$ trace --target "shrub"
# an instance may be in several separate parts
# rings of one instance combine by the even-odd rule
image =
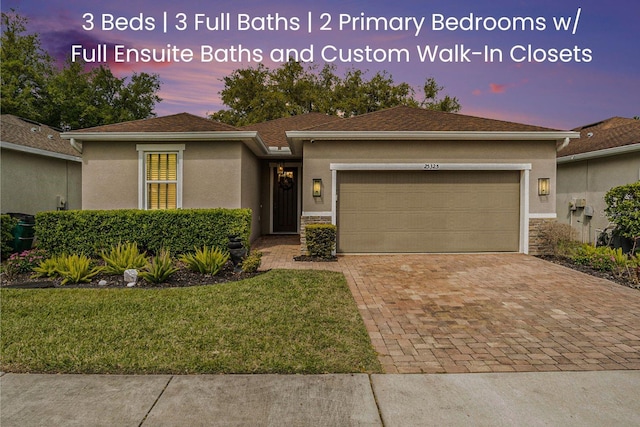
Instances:
[[[568,224],[561,223],[554,221],[547,221],[540,227],[539,234],[540,240],[544,246],[550,250],[553,255],[558,256],[567,256],[571,249],[572,245],[575,240],[575,230]]]
[[[179,259],[187,265],[190,270],[206,274],[217,275],[229,259],[229,252],[216,248],[204,246],[202,249],[196,248],[194,253],[183,254]]]
[[[571,258],[574,263],[580,265],[590,265],[591,261],[591,258],[595,255],[596,249],[594,246],[587,244],[582,244],[576,248]]]
[[[635,183],[612,188],[606,193],[605,198],[607,205],[605,212],[609,219],[616,224],[616,231],[621,236],[631,239],[636,243],[640,236],[640,181]]]
[[[102,267],[92,267],[92,263],[91,259],[84,255],[73,254],[68,256],[61,256],[59,259],[57,271],[62,279],[61,285],[64,285],[68,283],[79,283],[90,282],[92,278],[102,271]]]
[[[590,259],[590,266],[595,269],[601,271],[613,271],[614,267],[614,260],[612,256],[612,249],[608,247],[596,247],[595,250]]]
[[[46,255],[44,251],[40,249],[34,249],[30,250],[27,250],[20,253],[14,253],[8,258],[5,264],[5,272],[8,277],[15,277],[17,274],[31,272],[43,259],[44,261]]]
[[[582,244],[577,248],[572,257],[573,263],[581,265],[587,265],[597,270],[604,271],[612,271],[618,275],[622,275],[633,262],[633,258],[628,258],[621,248],[615,249],[604,246],[595,247],[589,244]]]
[[[138,270],[143,268],[147,263],[145,255],[140,253],[136,244],[134,243],[118,243],[118,245],[112,247],[108,253],[103,251],[101,257],[105,263],[105,274],[122,275],[126,269],[134,269]]]
[[[239,235],[247,247],[251,228],[251,209],[192,209],[154,210],[150,211],[129,209],[130,210],[74,211],[61,211],[41,212],[36,215],[36,230],[39,246],[52,253],[77,253],[97,257],[102,252],[121,242],[136,242],[141,252],[156,254],[165,248],[175,255],[192,251],[194,246],[199,247],[207,246],[226,247],[229,234]]]
[[[18,224],[18,220],[15,218],[13,218],[9,215],[0,215],[0,255],[2,259],[6,259],[13,250],[13,243],[14,237],[12,233],[13,228]]]
[[[36,278],[41,277],[50,277],[48,278],[57,277],[60,275],[59,271],[64,262],[63,259],[67,257],[64,255],[54,255],[54,256],[41,261],[39,265],[33,268],[33,270],[35,273],[32,277]]]
[[[630,271],[630,277],[637,286],[640,282],[640,253],[636,253],[636,254],[629,256],[628,267]]]
[[[165,281],[173,274],[179,270],[173,264],[169,251],[165,250],[161,250],[158,255],[152,257],[145,267],[138,275],[149,283],[161,283]]]
[[[258,251],[253,251],[242,261],[242,270],[248,273],[252,273],[257,271],[261,264],[262,252]]]
[[[332,254],[335,249],[336,235],[336,226],[331,224],[311,224],[306,226],[305,231],[307,249],[310,256],[325,258],[331,258]]]
[[[623,276],[624,272],[628,271],[629,266],[631,265],[631,261],[624,252],[622,248],[615,249],[610,249],[610,255],[612,260],[614,273],[621,278]]]

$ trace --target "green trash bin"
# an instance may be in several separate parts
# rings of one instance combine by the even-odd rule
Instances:
[[[13,248],[14,252],[21,252],[32,248],[35,236],[35,216],[27,214],[17,213],[8,213],[12,217],[18,219],[18,223],[12,230],[12,234],[14,238],[13,243]]]

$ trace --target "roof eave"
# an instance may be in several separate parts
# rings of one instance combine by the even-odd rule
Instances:
[[[514,140],[526,141],[533,140],[552,140],[557,142],[580,137],[580,133],[572,131],[528,131],[524,132],[502,131],[315,131],[286,131],[287,139],[293,153],[302,153],[302,142],[306,140],[314,141],[319,140],[436,140],[473,140],[477,141]]]
[[[522,132],[506,131],[287,131],[287,138],[291,140],[388,140],[508,140],[563,140],[566,138],[579,138],[581,133],[572,131],[526,131]]]
[[[32,154],[53,158],[57,159],[70,161],[77,162],[82,162],[81,157],[62,153],[55,152],[51,151],[18,144],[2,141],[0,141],[0,147],[5,149]]]
[[[640,143],[627,145],[588,152],[563,156],[557,158],[557,163],[559,164],[568,163],[592,159],[626,154],[636,152],[640,152]]]
[[[125,132],[121,133],[111,132],[66,132],[59,135],[64,139],[71,139],[82,142],[89,141],[120,141],[137,142],[141,141],[154,142],[160,142],[169,141],[173,142],[182,141],[241,141],[253,152],[257,155],[265,155],[269,154],[269,150],[257,131],[204,131],[202,132]]]

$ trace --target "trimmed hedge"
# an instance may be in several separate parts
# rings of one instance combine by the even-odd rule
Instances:
[[[17,225],[19,221],[9,215],[0,215],[0,250],[1,258],[4,259],[8,257],[13,251],[13,245],[14,237],[12,233],[13,228]]]
[[[53,254],[69,253],[82,254],[95,257],[103,250],[122,242],[135,242],[141,250],[156,254],[165,248],[175,255],[193,251],[195,247],[210,246],[226,248],[229,234],[239,235],[248,248],[251,229],[251,209],[224,209],[139,210],[135,209],[117,210],[54,211],[37,213],[36,218],[36,231],[38,247],[44,249]]]
[[[305,230],[306,244],[309,255],[322,258],[331,258],[335,247],[337,226],[330,224],[311,224],[306,226]]]

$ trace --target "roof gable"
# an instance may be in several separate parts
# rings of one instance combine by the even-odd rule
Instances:
[[[72,131],[75,133],[130,133],[155,132],[202,132],[233,131],[238,130],[235,127],[208,119],[187,113],[180,113],[172,115],[131,121],[100,126]]]
[[[42,124],[24,119],[8,114],[1,115],[1,142],[17,145],[28,149],[43,150],[49,152],[79,158],[79,153],[72,148],[68,141],[62,139],[58,130]]]
[[[558,157],[570,156],[632,145],[636,144],[640,144],[640,120],[621,117],[613,117],[602,121],[574,129],[580,133],[580,139],[572,141],[568,144],[560,147],[558,151]]]
[[[239,128],[243,130],[253,130],[258,132],[267,146],[274,147],[287,147],[288,143],[286,135],[286,131],[298,130],[302,130],[322,124],[344,120],[337,116],[332,116],[316,112],[276,119],[265,122],[248,125]]]
[[[556,131],[555,129],[497,120],[431,110],[415,107],[399,106],[324,124],[308,129],[314,131],[351,131],[356,132],[360,131],[387,132],[432,132],[437,131],[448,132],[541,132]]]

